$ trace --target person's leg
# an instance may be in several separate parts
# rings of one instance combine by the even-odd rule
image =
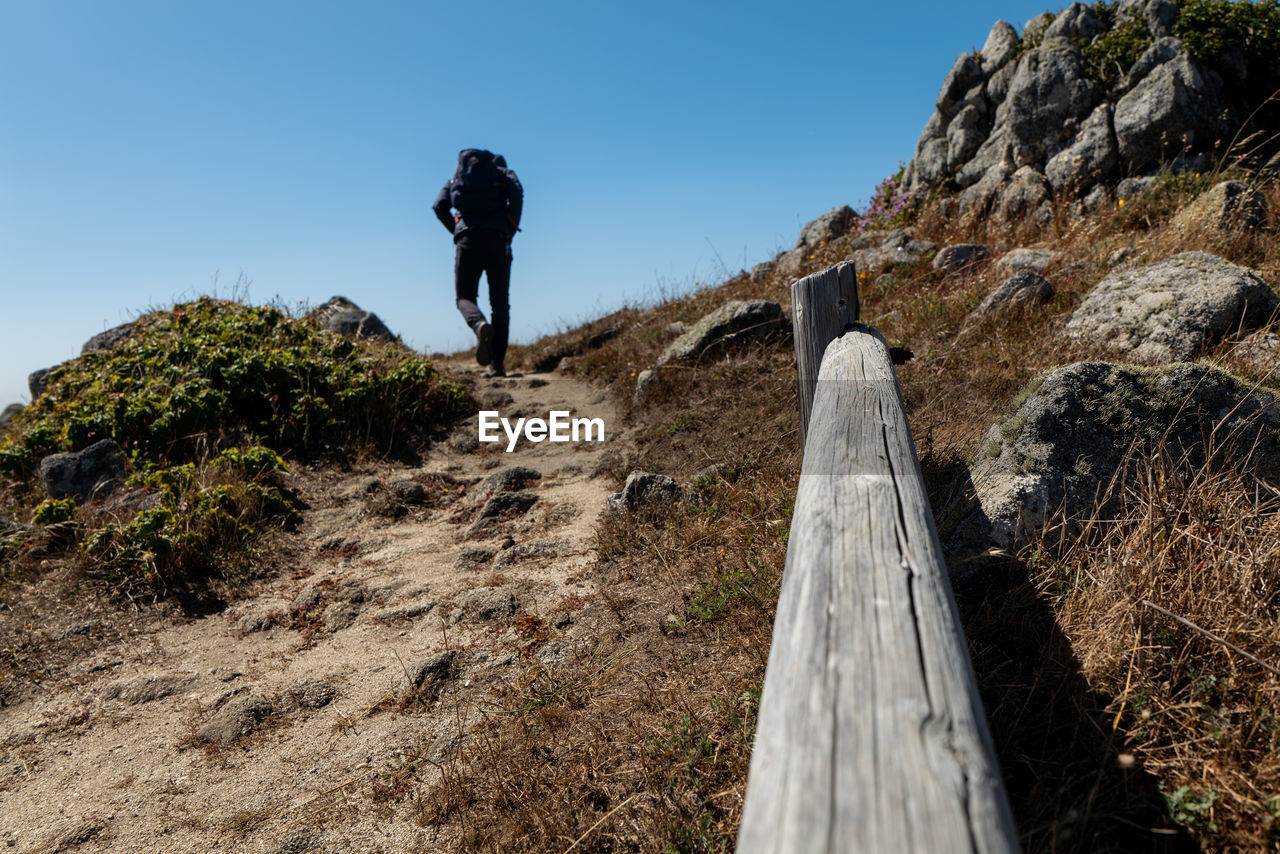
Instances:
[[[509,324],[509,286],[512,257],[510,245],[504,240],[492,249],[486,267],[486,277],[488,281],[492,324],[492,355],[491,364],[496,371],[505,368],[505,354],[508,346]]]
[[[476,360],[481,365],[489,364],[492,357],[491,345],[492,330],[476,302],[480,277],[485,267],[486,255],[482,247],[469,245],[469,241],[463,240],[457,246],[455,260],[455,286],[456,304],[465,321],[477,336]]]
[[[465,321],[474,331],[480,323],[485,322],[485,317],[476,303],[480,277],[484,268],[484,257],[473,248],[463,243],[456,245],[455,266],[455,284],[456,304]]]

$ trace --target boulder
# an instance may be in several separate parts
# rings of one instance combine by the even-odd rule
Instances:
[[[1155,68],[1173,59],[1183,51],[1183,43],[1179,39],[1168,37],[1155,40],[1134,63],[1126,74],[1123,87],[1125,91],[1131,89],[1139,83]]]
[[[1147,193],[1151,192],[1158,182],[1158,178],[1154,176],[1139,176],[1122,179],[1116,186],[1115,194],[1118,201],[1130,202],[1139,198]]]
[[[56,499],[73,498],[79,501],[107,494],[123,481],[125,474],[125,459],[114,440],[106,438],[78,452],[52,454],[42,459],[38,468],[39,475],[44,482],[49,496]]]
[[[1240,181],[1231,180],[1220,182],[1199,196],[1174,217],[1173,224],[1190,234],[1199,234],[1211,229],[1225,232],[1257,229],[1266,227],[1269,217],[1269,204],[1266,196],[1260,189]]]
[[[1044,31],[1044,39],[1061,38],[1089,42],[1108,28],[1084,3],[1076,2],[1057,15],[1053,21]]]
[[[999,194],[1001,189],[1014,170],[1010,161],[1003,161],[991,167],[975,184],[964,189],[958,196],[959,209],[963,212],[973,212],[977,214],[983,214]]]
[[[975,266],[987,260],[991,254],[989,246],[982,244],[955,244],[946,247],[939,251],[932,261],[932,268],[936,271],[955,271]]]
[[[503,588],[482,587],[471,591],[461,596],[457,601],[459,616],[466,615],[480,622],[509,618],[515,615],[518,605],[516,598],[510,590]]]
[[[363,339],[369,338],[390,341],[396,338],[375,314],[365,311],[343,296],[335,296],[327,302],[308,313],[308,317],[312,319],[322,328],[350,338]]]
[[[1002,255],[996,262],[997,269],[1004,272],[1013,272],[1018,270],[1027,269],[1041,274],[1050,263],[1058,258],[1058,253],[1049,250],[1026,248],[1015,248]]]
[[[968,93],[983,82],[983,72],[981,64],[973,54],[965,53],[958,56],[943,83],[935,102],[936,109],[944,118],[954,114]]]
[[[803,226],[795,248],[814,247],[846,234],[854,225],[857,215],[848,205],[842,205]]]
[[[1277,296],[1256,272],[1203,252],[1186,252],[1142,268],[1112,272],[1090,290],[1065,327],[1068,338],[1099,340],[1107,349],[1124,354],[1135,361],[1149,363],[1182,360],[1239,328],[1252,329],[1267,323],[1277,308]]]
[[[4,427],[25,409],[24,405],[20,403],[13,403],[6,406],[0,413],[0,427]]]
[[[1144,16],[1147,23],[1149,34],[1154,38],[1168,37],[1179,14],[1178,6],[1171,0],[1149,0],[1144,9]]]
[[[737,344],[760,340],[784,327],[785,319],[780,305],[766,300],[729,302],[697,321],[690,330],[668,345],[659,358],[655,368],[677,361],[696,359],[706,354]]]
[[[1008,183],[1000,192],[995,201],[994,216],[1006,222],[1018,222],[1030,219],[1039,227],[1045,226],[1052,218],[1052,206],[1050,186],[1043,175],[1030,166],[1023,166],[1012,175]]]
[[[980,52],[981,58],[981,68],[985,75],[989,76],[1005,66],[1015,54],[1020,43],[1016,30],[1008,23],[999,19],[993,26]]]
[[[1015,273],[999,285],[997,289],[988,295],[973,313],[971,320],[977,320],[1012,311],[1024,310],[1035,304],[1047,301],[1053,294],[1052,284],[1046,279],[1032,270],[1023,269]]]
[[[975,104],[962,107],[949,124],[946,132],[947,148],[947,170],[953,172],[968,162],[977,152],[987,138],[990,128],[985,114]]]
[[[866,247],[868,235],[876,239],[883,236],[883,240],[877,245],[866,248],[857,248],[845,259],[853,262],[859,275],[876,275],[895,264],[911,264],[920,260],[923,254],[935,250],[937,245],[928,240],[911,240],[909,231],[902,229],[886,233],[880,232],[860,236],[853,244],[862,247]]]
[[[28,386],[32,402],[35,402],[44,392],[47,387],[48,381],[50,377],[61,365],[36,370],[28,375]]]
[[[521,490],[542,478],[541,473],[535,469],[523,466],[515,466],[501,469],[485,477],[476,488],[476,496],[478,500],[485,500],[499,493]]]
[[[1000,547],[1027,542],[1041,525],[1060,511],[1075,519],[1089,512],[1118,471],[1135,440],[1143,454],[1162,441],[1173,459],[1197,468],[1207,460],[1205,437],[1211,435],[1215,462],[1241,458],[1255,448],[1260,473],[1274,472],[1280,437],[1280,406],[1271,392],[1255,392],[1252,386],[1218,370],[1186,362],[1157,368],[1086,361],[1058,368],[1033,381],[1022,391],[1008,414],[988,430],[969,469],[980,506],[969,521]]]
[[[616,513],[623,513],[636,510],[648,504],[655,504],[668,507],[680,503],[684,498],[683,490],[675,480],[667,476],[649,472],[633,471],[628,475],[621,492],[610,495],[607,499],[607,508]]]
[[[139,325],[135,320],[106,330],[93,336],[84,343],[81,350],[82,354],[97,351],[109,351],[131,338],[140,331]]]
[[[1101,103],[1083,124],[1071,144],[1050,159],[1045,166],[1045,174],[1055,193],[1073,195],[1110,177],[1120,162],[1112,128],[1112,109],[1109,103]]]
[[[1114,113],[1114,128],[1120,154],[1129,172],[1140,172],[1185,151],[1206,151],[1212,148],[1223,130],[1220,117],[1225,108],[1222,80],[1218,74],[1183,53],[1155,68],[1117,102]]]
[[[1036,50],[1025,53],[1020,60],[1006,96],[996,113],[995,126],[1007,130],[1015,167],[1039,162],[1053,156],[1070,144],[1080,123],[1090,116],[1103,98],[1104,92],[1101,86],[1089,76],[1087,63],[1081,49],[1065,38],[1046,38]]]

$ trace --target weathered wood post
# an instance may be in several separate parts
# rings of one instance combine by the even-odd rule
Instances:
[[[857,323],[827,346],[816,381],[785,569],[764,685],[737,853],[742,854],[813,852],[922,852],[1015,852],[1017,838],[973,674],[887,346],[877,331]],[[796,308],[797,348],[808,318]]]
[[[822,358],[828,344],[843,333],[848,326],[860,318],[855,264],[843,262],[831,268],[796,281],[792,285],[794,338],[798,372],[801,422],[801,443],[803,447]]]

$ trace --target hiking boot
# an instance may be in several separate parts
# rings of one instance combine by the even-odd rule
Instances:
[[[477,338],[476,355],[475,353],[477,363],[482,366],[488,365],[491,360],[492,352],[492,328],[488,323],[482,321],[476,328],[475,332]]]
[[[499,363],[492,366],[490,370],[484,374],[486,378],[506,377],[507,375],[503,365]]]

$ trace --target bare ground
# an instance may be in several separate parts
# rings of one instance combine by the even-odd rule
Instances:
[[[410,767],[420,783],[458,750],[491,690],[531,655],[548,662],[592,641],[573,616],[597,594],[584,570],[593,560],[592,531],[611,484],[597,473],[625,441],[615,409],[601,391],[557,373],[489,380],[459,361],[445,367],[475,381],[481,408],[544,418],[552,408],[605,419],[605,442],[561,443],[475,444],[475,418],[434,447],[418,467],[384,463],[294,472],[292,484],[307,502],[303,523],[280,544],[285,566],[231,607],[208,616],[176,619],[173,612],[118,614],[94,625],[89,642],[34,694],[0,710],[0,849],[23,851],[358,852],[437,850],[450,842],[412,819],[413,811],[379,805],[400,799]],[[53,634],[81,631],[69,612]],[[517,466],[539,473],[493,482]]]

